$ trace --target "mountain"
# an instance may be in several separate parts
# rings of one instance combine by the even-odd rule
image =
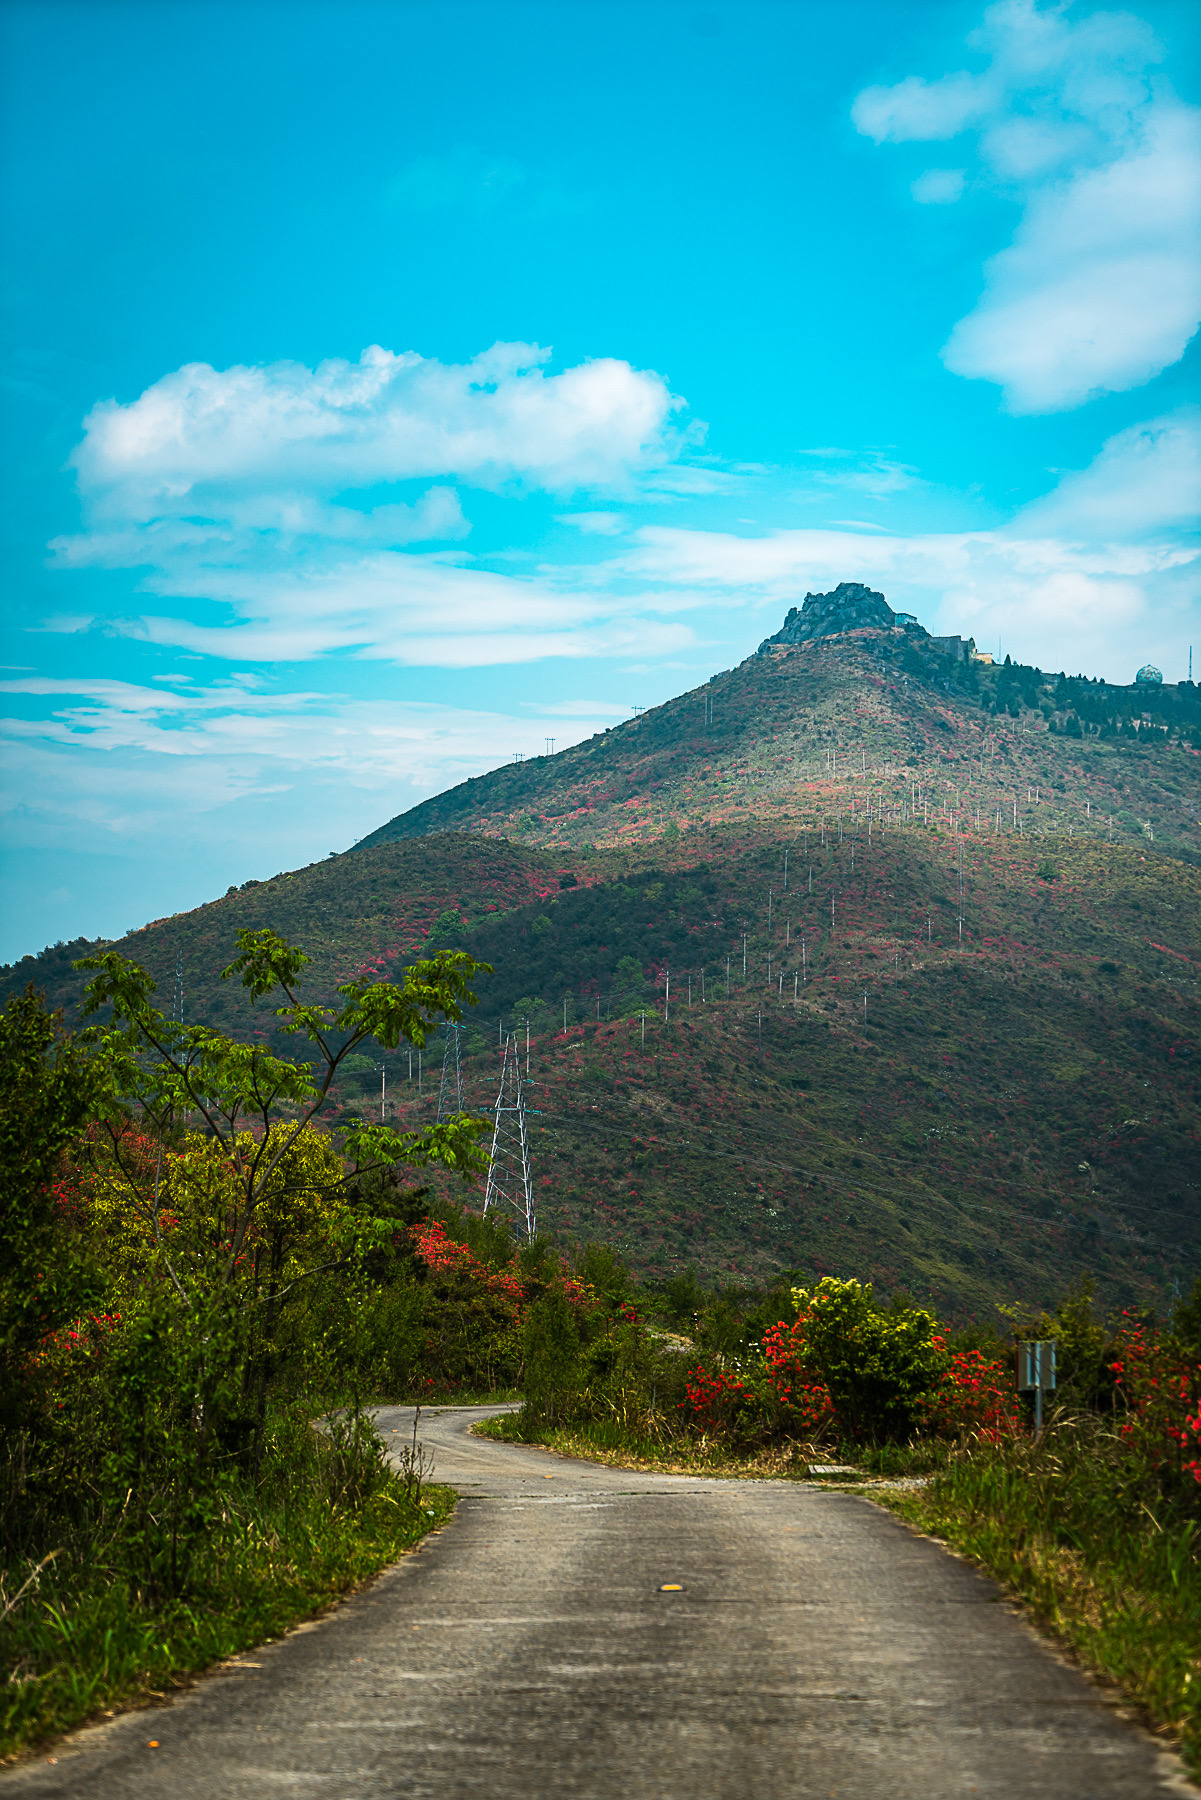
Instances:
[[[986,1314],[998,1298],[1051,1299],[1074,1274],[1093,1269],[1112,1303],[1161,1306],[1201,1262],[1198,1193],[1201,709],[1195,687],[1117,686],[976,661],[970,641],[932,638],[866,589],[872,621],[841,607],[838,590],[797,611],[757,655],[698,689],[558,755],[505,766],[399,815],[349,853],[255,884],[129,935],[119,947],[152,969],[168,1009],[181,971],[185,1016],[270,1039],[274,1020],[218,976],[240,927],[270,924],[310,952],[312,989],[326,995],[347,976],[390,976],[430,947],[459,943],[493,965],[464,1041],[467,1103],[494,1100],[501,1034],[528,1018],[535,1178],[542,1222],[572,1235],[608,1237],[649,1273],[693,1263],[708,1277],[767,1279],[782,1270],[859,1272],[928,1297],[955,1315]],[[389,1107],[411,1123],[436,1111],[441,1043],[417,1063],[388,1056]],[[70,1011],[79,992],[76,943],[2,971],[5,992],[33,978]],[[367,1068],[344,1082],[340,1107],[378,1104],[378,1074]]]
[[[812,819],[867,804],[908,820],[915,801],[984,828],[1002,810],[1002,826],[1046,836],[1154,843],[1156,850],[1201,864],[1201,808],[1198,804],[1201,696],[1193,684],[1120,686],[977,660],[969,640],[930,637],[918,624],[857,625],[865,595],[897,620],[880,596],[846,583],[831,596],[808,596],[805,609],[849,591],[849,602],[824,613],[820,634],[791,642],[794,616],[749,659],[703,686],[564,752],[504,766],[421,803],[370,834],[358,848],[440,832],[469,830],[549,847],[619,846],[702,825]]]

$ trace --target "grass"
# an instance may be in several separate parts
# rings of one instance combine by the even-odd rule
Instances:
[[[810,1463],[845,1463],[858,1469],[866,1479],[904,1478],[924,1474],[945,1464],[948,1452],[942,1445],[886,1446],[875,1451],[858,1447],[848,1450],[790,1441],[740,1449],[713,1438],[666,1433],[656,1438],[630,1429],[616,1420],[530,1428],[516,1412],[477,1423],[475,1433],[503,1442],[537,1443],[562,1454],[625,1469],[745,1479],[807,1480]]]
[[[1201,1571],[1198,1524],[1162,1505],[1138,1500],[1107,1477],[1103,1454],[1093,1458],[1081,1437],[1099,1436],[1099,1427],[1080,1434],[1072,1445],[1066,1427],[1047,1432],[1042,1444],[976,1449],[953,1458],[947,1468],[918,1490],[877,1492],[873,1497],[921,1531],[941,1539],[982,1566],[1028,1606],[1039,1625],[1073,1650],[1085,1664],[1115,1681],[1155,1727],[1177,1739],[1191,1773],[1201,1774]]]
[[[279,1637],[376,1575],[449,1517],[456,1495],[443,1485],[422,1488],[419,1504],[392,1478],[357,1510],[340,1510],[314,1494],[307,1504],[260,1508],[250,1517],[227,1516],[206,1543],[185,1600],[157,1602],[139,1592],[136,1584],[78,1557],[60,1557],[47,1566],[0,1628],[0,1652],[9,1677],[0,1690],[0,1760],[12,1761],[81,1724],[162,1699],[223,1658]],[[29,1573],[20,1569],[9,1573],[10,1592]]]

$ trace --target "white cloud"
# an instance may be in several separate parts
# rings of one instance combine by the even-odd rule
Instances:
[[[634,644],[653,645],[657,652],[676,651],[693,641],[689,627],[645,616],[647,611],[678,610],[669,598],[604,591],[570,569],[521,578],[451,561],[445,555],[386,552],[344,557],[334,551],[294,564],[269,560],[241,567],[182,555],[143,583],[161,595],[184,597],[200,592],[227,604],[232,622],[200,623],[180,614],[152,613],[110,623],[108,628],[144,642],[242,662],[310,661],[336,652],[409,666],[484,667],[555,657],[626,654]],[[49,629],[78,630],[94,627],[95,617],[50,621]]]
[[[878,143],[941,140],[955,136],[986,113],[991,99],[989,87],[967,72],[959,72],[930,83],[913,75],[890,87],[874,86],[860,92],[852,107],[852,120],[857,129]]]
[[[965,172],[961,169],[934,168],[927,171],[910,185],[913,198],[921,204],[953,204],[962,197],[965,184]]]
[[[113,680],[83,678],[4,681],[0,693],[50,702],[49,716],[0,720],[0,738],[8,771],[5,788],[15,844],[26,848],[60,841],[64,823],[88,832],[87,848],[159,838],[165,850],[176,837],[201,838],[231,831],[254,843],[244,812],[231,816],[230,808],[283,806],[294,832],[296,809],[286,806],[289,795],[324,808],[318,792],[342,795],[342,829],[364,832],[415,801],[510,759],[515,751],[538,754],[551,734],[560,750],[604,728],[620,708],[583,701],[527,709],[526,716],[415,702],[370,702],[312,693],[234,694],[226,683],[182,696]]]
[[[624,514],[608,511],[587,511],[583,512],[556,515],[557,522],[571,525],[585,534],[607,536],[619,535],[626,530],[628,521]]]
[[[549,353],[529,346],[499,345],[456,367],[372,347],[355,364],[332,360],[312,370],[291,363],[221,371],[193,364],[164,377],[127,406],[107,401],[93,409],[74,457],[87,528],[50,544],[57,568],[138,570],[140,591],[178,604],[106,624],[123,635],[235,660],[307,660],[337,651],[398,662],[460,667],[627,650],[641,631],[663,652],[688,641],[682,628],[622,622],[630,607],[572,594],[572,583],[490,571],[447,549],[414,553],[404,546],[452,543],[470,531],[455,488],[438,483],[415,499],[356,506],[346,496],[442,475],[506,493],[538,488],[556,493],[709,490],[722,476],[671,462],[699,439],[695,428],[677,423],[682,404],[657,375],[605,358],[548,376],[543,367]],[[562,515],[594,535],[623,530],[622,514],[598,510]],[[50,630],[84,630],[99,621],[78,611],[46,623]],[[195,617],[195,602],[215,602],[222,611]]]
[[[1199,433],[1197,413],[1189,410],[1121,432],[1106,444],[1089,469],[1068,475],[1051,494],[1025,508],[1004,528],[985,531],[901,535],[857,530],[781,530],[755,537],[658,527],[640,529],[633,548],[610,567],[629,579],[671,587],[701,603],[750,608],[762,617],[767,636],[786,607],[850,579],[884,590],[894,609],[915,611],[931,630],[958,631],[992,646],[1000,632],[1007,646],[1048,666],[1085,667],[1125,681],[1147,656],[1171,668],[1194,631],[1196,570],[1201,551],[1178,530],[1197,518]]]
[[[1012,528],[1023,533],[1053,533],[1060,537],[1098,541],[1137,538],[1175,528],[1191,529],[1201,517],[1201,408],[1187,407],[1167,416],[1134,426],[1110,438],[1088,469],[1065,476],[1052,493],[1022,509]]]
[[[257,506],[274,494],[332,493],[442,475],[494,490],[520,485],[567,493],[583,488],[628,488],[639,475],[664,466],[680,447],[675,418],[682,405],[658,375],[610,358],[597,359],[549,376],[542,370],[551,352],[531,345],[498,344],[462,366],[370,346],[355,364],[335,358],[311,370],[294,362],[219,370],[193,363],[163,377],[131,403],[101,402],[85,420],[85,438],[71,458],[90,519],[140,523],[169,518],[228,517],[232,502],[244,497]]]
[[[956,373],[1001,384],[1011,412],[1047,412],[1077,406],[1096,394],[1133,389],[1179,359],[1201,319],[1201,111],[1181,104],[1151,71],[1163,54],[1146,24],[1128,14],[1097,12],[1072,22],[1063,6],[1039,7],[1034,0],[1004,0],[988,9],[968,44],[989,56],[988,66],[978,76],[962,71],[930,83],[915,77],[862,92],[851,111],[857,128],[879,142],[942,141],[970,128],[976,130],[981,169],[972,186],[991,186],[1018,199],[1025,209],[1013,243],[988,262],[982,299],[956,326],[944,348],[944,361]],[[953,171],[933,170],[915,180],[912,191],[919,202],[953,202]]]

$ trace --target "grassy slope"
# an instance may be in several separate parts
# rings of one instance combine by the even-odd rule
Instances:
[[[710,685],[718,726],[706,740],[701,697],[693,694],[554,760],[504,770],[406,815],[355,852],[238,892],[121,941],[157,975],[167,1000],[182,955],[187,1013],[241,1032],[271,1030],[217,974],[239,927],[271,924],[309,950],[318,992],[353,974],[391,973],[428,943],[428,927],[449,909],[463,922],[461,942],[491,962],[467,1068],[469,1104],[494,1097],[497,1027],[529,996],[582,1018],[566,1037],[536,1025],[532,1059],[539,1203],[545,1224],[619,1241],[644,1271],[693,1262],[709,1275],[854,1269],[932,1297],[945,1312],[984,1312],[999,1293],[1049,1299],[1077,1268],[1098,1267],[1114,1300],[1156,1301],[1197,1266],[1196,1089],[1201,882],[1191,863],[1200,761],[1190,748],[1048,737],[1040,715],[999,725],[975,701],[884,665],[866,640],[756,658]],[[518,844],[490,833],[516,826],[511,812],[461,813],[462,795],[507,800],[542,794],[544,821]],[[8,972],[11,986],[34,974],[61,1003],[79,991],[65,950]],[[632,955],[650,977],[649,998],[610,997],[618,959]],[[389,1059],[406,1121],[433,1113],[432,1093],[410,1098],[406,1060]],[[779,1006],[779,970],[790,993],[802,927],[811,977],[799,1007]],[[999,796],[1017,793],[1023,832],[988,830]],[[964,945],[958,946],[958,844],[949,818],[957,796],[963,833]],[[554,813],[592,767],[592,812]],[[918,795],[918,822],[879,828],[878,817]],[[1104,822],[1119,812],[1152,819],[1154,842],[1142,835]],[[642,1003],[652,1010],[647,1039],[619,1015]],[[673,1021],[662,1025],[664,968],[673,970]],[[429,838],[394,834],[455,824],[468,828]],[[1026,780],[1054,799],[1025,804]],[[784,848],[790,849],[790,887],[782,902]]]
[[[447,1520],[457,1498],[451,1488],[428,1486],[419,1506],[408,1501],[396,1483],[357,1516],[328,1508],[320,1518],[289,1522],[287,1511],[276,1521],[277,1533],[247,1531],[239,1557],[216,1569],[213,1585],[200,1602],[154,1605],[117,1578],[90,1584],[69,1568],[45,1577],[43,1590],[28,1598],[8,1628],[3,1651],[21,1675],[0,1691],[0,1764],[13,1761],[69,1730],[163,1698],[215,1663],[280,1636],[371,1579]]]
[[[867,790],[887,804],[908,796],[914,782],[935,805],[948,802],[989,819],[999,805],[1011,823],[1014,800],[1028,830],[1109,838],[1130,842],[1144,837],[1148,825],[1160,850],[1201,861],[1198,753],[1151,732],[1146,740],[1057,737],[1038,708],[1023,708],[1019,719],[986,710],[998,693],[999,671],[965,672],[903,656],[888,634],[867,632],[756,656],[688,694],[563,753],[501,768],[424,802],[364,839],[366,846],[445,831],[486,831],[551,846],[620,845],[658,835],[665,827],[811,815],[822,807],[863,805]],[[1167,689],[1159,701],[1140,690],[1136,705],[1201,725],[1201,703],[1194,692]],[[1117,710],[1131,710],[1134,690],[1118,690]],[[1055,683],[1039,690],[1049,708]]]

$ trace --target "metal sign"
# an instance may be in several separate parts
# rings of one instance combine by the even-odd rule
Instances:
[[[1056,1388],[1056,1342],[1052,1340],[1019,1341],[1018,1348],[1017,1385],[1020,1392],[1033,1392],[1035,1399],[1035,1427],[1037,1433],[1042,1428],[1043,1394]]]

